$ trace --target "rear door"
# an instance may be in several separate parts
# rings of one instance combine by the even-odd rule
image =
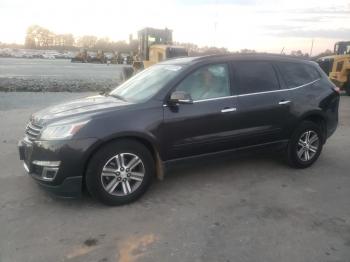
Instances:
[[[284,101],[281,95],[279,81],[275,70],[273,66],[270,62],[260,61],[234,61],[232,65],[234,89],[237,95],[239,121],[240,125],[240,132],[241,136],[240,141],[240,146],[246,146],[267,143],[277,141],[282,139],[283,130],[286,126],[288,111],[286,106],[290,102]]]
[[[301,114],[318,106],[319,98],[322,94],[322,82],[318,81],[321,77],[320,73],[312,66],[307,64],[291,62],[274,62],[275,69],[278,69],[283,84],[281,85],[284,90],[281,93],[281,99],[290,102],[284,106],[287,111],[288,108],[288,114],[285,119],[288,119],[288,127],[286,128],[285,137],[290,137],[291,132],[294,130],[299,118]]]

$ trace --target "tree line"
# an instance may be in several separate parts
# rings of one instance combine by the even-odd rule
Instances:
[[[107,37],[101,38],[91,35],[85,35],[81,37],[75,37],[71,34],[57,34],[45,28],[38,25],[33,25],[27,28],[24,47],[30,49],[44,49],[67,50],[75,50],[83,48],[92,51],[102,50],[105,51],[131,52],[136,54],[138,50],[138,41],[129,36],[129,42],[123,41],[112,41]],[[186,47],[190,54],[191,55],[210,54],[229,53],[228,48],[208,47],[209,46],[199,47],[192,43],[183,43],[175,42],[174,45],[178,45]],[[256,52],[253,49],[252,52]]]
[[[71,34],[57,34],[53,32],[46,28],[42,27],[38,25],[33,25],[28,27],[25,38],[25,42],[24,47],[30,49],[45,49],[68,50],[74,50],[82,48],[93,51],[100,50],[108,51],[131,52],[137,52],[138,45],[138,41],[133,39],[130,36],[129,43],[122,41],[111,41],[108,37],[101,38],[91,35],[85,35],[81,37],[75,37]]]

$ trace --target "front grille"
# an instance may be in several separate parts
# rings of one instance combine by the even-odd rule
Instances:
[[[38,125],[33,123],[34,122],[29,122],[26,127],[25,134],[27,140],[31,141],[31,142],[37,139],[38,139],[39,136],[42,129],[42,127]]]

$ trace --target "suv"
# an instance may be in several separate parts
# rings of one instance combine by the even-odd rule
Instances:
[[[93,197],[107,204],[116,205],[128,203],[141,196],[149,186],[154,176],[162,178],[164,165],[170,162],[195,156],[263,147],[283,148],[290,165],[299,168],[305,168],[313,164],[319,156],[326,140],[336,130],[338,118],[339,95],[325,74],[316,63],[275,55],[217,55],[213,56],[180,58],[163,62],[149,68],[136,75],[106,95],[99,95],[72,101],[48,108],[33,114],[27,126],[24,139],[19,142],[20,157],[24,162],[24,168],[40,185],[61,196],[72,197],[80,194],[84,186]]]

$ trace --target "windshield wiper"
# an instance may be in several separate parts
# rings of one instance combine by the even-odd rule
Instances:
[[[125,102],[127,102],[127,100],[123,97],[119,95],[113,94],[108,94],[108,96],[111,96],[116,98]]]

